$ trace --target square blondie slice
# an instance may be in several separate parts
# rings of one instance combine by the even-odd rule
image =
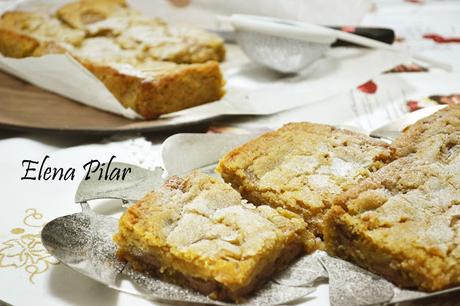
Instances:
[[[318,237],[322,236],[324,214],[330,207],[334,197],[346,190],[377,169],[391,156],[389,146],[382,142],[354,132],[339,129],[326,125],[307,123],[291,123],[275,131],[267,133],[230,152],[222,158],[216,169],[227,183],[231,183],[233,187],[240,191],[243,197],[257,205],[267,204],[273,207],[282,207],[303,216],[309,227]]]
[[[369,178],[337,198],[333,207],[326,215],[324,236],[327,251],[331,254],[351,261],[390,280],[399,286],[428,291],[434,291],[454,286],[460,285],[460,129],[450,133],[427,133],[427,138],[417,138],[418,150],[398,159],[380,169]],[[434,121],[440,116],[433,116]],[[431,125],[436,129],[438,124]]]
[[[175,283],[193,288],[216,299],[238,301],[266,282],[273,273],[284,267],[292,260],[305,251],[305,241],[315,238],[306,231],[304,223],[301,218],[290,212],[265,206],[256,207],[243,201],[240,195],[227,184],[204,174],[194,172],[183,178],[174,177],[170,179],[158,190],[149,194],[128,209],[120,219],[119,231],[113,238],[118,247],[118,256],[132,265],[135,269],[151,273],[161,278]]]

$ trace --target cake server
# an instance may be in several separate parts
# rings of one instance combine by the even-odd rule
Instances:
[[[249,58],[258,63],[269,68],[282,73],[297,73],[307,68],[323,55],[337,39],[362,46],[396,52],[406,52],[394,46],[365,37],[317,25],[294,21],[261,16],[236,14],[229,17],[220,17],[221,20],[228,21],[235,29],[235,37],[237,42]],[[451,70],[451,66],[444,62],[416,54],[410,54],[414,59],[445,70]]]
[[[406,127],[432,114],[447,106],[445,105],[441,105],[437,106],[432,106],[421,109],[407,114],[370,132],[369,135],[372,137],[385,139],[391,141],[395,139]]]
[[[91,200],[102,199],[120,199],[127,202],[139,200],[146,194],[162,185],[164,181],[162,177],[164,173],[163,169],[158,167],[153,170],[146,169],[125,163],[113,162],[110,167],[124,169],[130,168],[131,170],[124,180],[99,180],[96,175],[82,180],[79,185],[74,199],[75,203],[84,203]],[[110,165],[107,164],[101,167],[104,171]]]
[[[161,149],[161,154],[164,168],[167,172],[167,176],[176,175],[182,175],[187,173],[194,169],[200,168],[204,170],[209,170],[207,174],[213,174],[216,161],[220,159],[224,154],[256,137],[260,134],[195,134],[182,133],[173,135],[167,138],[163,143]]]

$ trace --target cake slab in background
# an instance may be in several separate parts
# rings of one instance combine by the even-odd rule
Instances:
[[[221,65],[226,81],[227,93],[222,100],[162,116],[159,120],[150,121],[153,126],[165,127],[206,120],[222,115],[266,115],[321,100],[354,87],[381,73],[407,60],[407,55],[388,51],[353,48],[335,48],[328,51],[326,55],[305,72],[295,76],[285,76],[272,72],[249,61],[236,45],[227,45],[227,60]],[[100,81],[68,55],[48,55],[36,58],[15,59],[0,57],[0,68],[37,86],[90,106],[132,119],[141,118],[133,110],[122,107]],[[262,13],[277,17],[288,18],[310,22],[317,22],[321,11],[321,20],[328,24],[344,24],[357,23],[369,8],[368,1],[349,1],[346,7],[338,1],[291,1],[272,1],[264,2]],[[192,1],[188,7],[176,8],[167,1],[156,1],[134,0],[129,3],[149,16],[159,16],[167,21],[186,20],[209,29],[217,27],[215,16],[219,14],[242,13],[253,13],[261,6],[254,2],[247,3],[218,1]],[[22,9],[45,8],[55,8],[69,1],[57,0],[52,1],[33,0],[20,2],[17,7]],[[2,9],[16,7],[12,5],[2,5]],[[356,9],[350,10],[350,6]]]

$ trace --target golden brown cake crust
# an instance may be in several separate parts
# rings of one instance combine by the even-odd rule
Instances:
[[[194,288],[217,299],[239,300],[264,283],[274,271],[284,266],[303,251],[306,232],[304,222],[297,215],[282,209],[275,210],[267,206],[256,207],[243,201],[240,195],[228,185],[209,176],[195,172],[183,178],[172,177],[162,188],[150,194],[127,210],[120,220],[119,230],[114,239],[118,247],[118,255],[132,264],[135,269],[152,272],[165,279]]]
[[[429,291],[435,291],[460,284],[460,130],[456,125],[458,121],[452,117],[451,125],[433,120],[446,118],[446,110],[409,128],[406,132],[404,150],[415,151],[386,165],[368,179],[336,198],[335,205],[327,214],[325,220],[325,241],[328,252],[356,263],[391,280],[399,286]],[[409,143],[408,135],[414,136],[416,143]],[[451,133],[440,133],[440,126]]]
[[[224,80],[218,63],[211,60],[223,60],[225,52],[222,40],[216,36],[201,30],[190,29],[183,33],[179,27],[169,26],[162,21],[146,19],[127,7],[124,1],[114,0],[83,0],[65,5],[56,14],[58,18],[40,13],[15,11],[4,13],[0,19],[0,53],[8,57],[21,58],[31,56],[42,56],[47,54],[68,53],[74,57],[101,80],[123,106],[131,108],[146,119],[153,119],[163,114],[219,100],[224,94]],[[142,29],[147,35],[132,38],[128,33]],[[112,32],[112,25],[122,24],[120,32]],[[156,45],[149,41],[143,42],[144,36],[160,42]],[[164,60],[177,62],[158,62]],[[122,45],[128,41],[131,45]],[[193,63],[189,65],[176,63]]]
[[[216,170],[221,174],[225,181],[231,183],[244,197],[256,205],[267,204],[273,207],[283,207],[303,216],[309,226],[318,236],[322,236],[322,219],[324,214],[329,208],[333,198],[381,166],[391,155],[388,146],[384,143],[359,134],[325,125],[308,123],[291,123],[276,131],[267,133],[252,141],[232,151],[222,158]]]

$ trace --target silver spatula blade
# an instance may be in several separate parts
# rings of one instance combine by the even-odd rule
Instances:
[[[374,130],[370,134],[371,137],[388,139],[389,140],[393,140],[400,135],[403,130],[410,125],[415,123],[419,120],[424,118],[432,114],[445,107],[445,105],[440,106],[435,106],[423,108],[414,112],[406,114],[400,118],[397,119]]]
[[[123,179],[115,179],[111,180],[104,177],[101,178],[97,175],[92,175],[87,180],[86,176],[80,183],[75,196],[75,203],[81,203],[96,199],[120,199],[128,201],[135,201],[140,199],[146,194],[162,185],[163,181],[162,177],[163,173],[163,169],[158,167],[151,171],[131,164],[121,163],[108,163],[101,167],[102,173],[105,173],[106,169],[129,169],[129,171]]]
[[[166,139],[163,144],[161,150],[161,154],[164,166],[168,176],[177,175],[183,175],[194,169],[201,168],[215,164],[224,154],[258,136],[260,134],[197,134],[189,133],[187,134],[176,134]]]

